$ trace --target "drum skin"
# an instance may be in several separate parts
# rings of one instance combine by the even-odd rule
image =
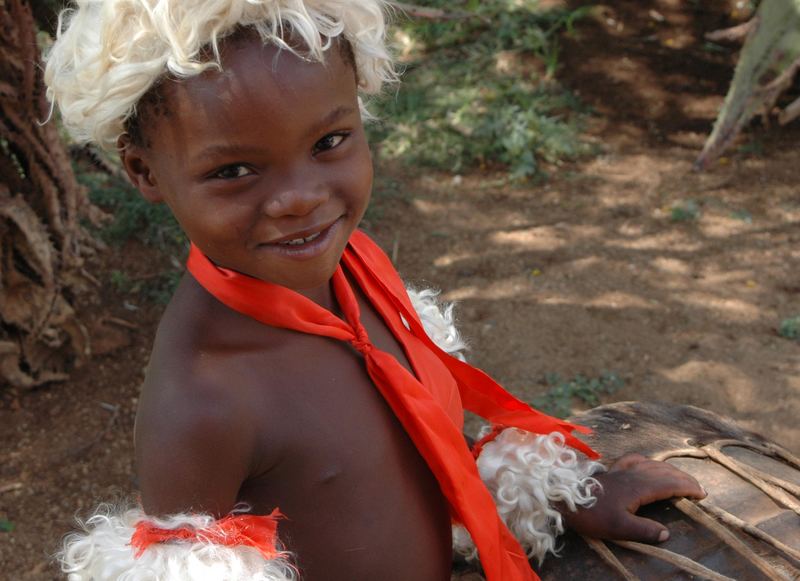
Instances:
[[[666,404],[624,402],[595,408],[570,419],[593,429],[593,433],[584,439],[603,455],[603,462],[608,465],[627,453],[636,452],[655,459],[664,459],[694,476],[709,493],[707,498],[693,505],[711,508],[701,511],[704,515],[716,507],[767,533],[795,551],[795,558],[800,550],[800,499],[795,496],[800,488],[800,469],[795,465],[797,458],[779,446],[738,426],[731,420],[695,407]],[[669,500],[645,507],[638,513],[664,523],[671,530],[671,539],[657,546],[685,557],[731,579],[739,581],[782,579],[793,581],[800,579],[800,562],[729,523],[722,525],[754,552],[743,555],[724,542],[702,519],[690,518]],[[542,567],[535,567],[544,581],[608,581],[627,578],[602,559],[581,537],[569,532],[563,536],[560,558],[549,556]],[[689,574],[672,564],[607,542],[607,546],[629,573],[629,578],[644,581],[671,581],[699,579],[704,576]],[[765,481],[777,501],[753,483]],[[754,563],[762,558],[761,569]],[[715,517],[712,524],[721,523]]]

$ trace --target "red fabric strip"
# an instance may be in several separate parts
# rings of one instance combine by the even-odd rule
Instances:
[[[154,544],[173,542],[196,543],[205,543],[232,547],[239,546],[247,546],[257,549],[265,559],[273,559],[278,553],[276,546],[276,539],[278,520],[284,517],[276,508],[270,515],[262,516],[243,514],[233,514],[213,522],[209,527],[198,529],[186,526],[172,529],[161,528],[146,520],[139,521],[136,525],[130,543],[135,549],[135,558],[139,558],[147,548]]]

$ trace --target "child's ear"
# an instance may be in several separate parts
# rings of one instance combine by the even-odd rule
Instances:
[[[120,158],[124,169],[130,181],[140,192],[145,199],[152,203],[159,203],[164,201],[164,198],[153,175],[152,171],[143,148],[132,143],[128,134],[123,134],[118,140],[117,145]]]

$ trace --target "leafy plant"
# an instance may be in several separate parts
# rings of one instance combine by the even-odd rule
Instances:
[[[152,204],[143,199],[134,188],[104,172],[85,171],[76,167],[76,176],[79,182],[87,188],[92,202],[112,214],[114,221],[97,232],[107,243],[121,245],[130,239],[137,238],[146,244],[155,247],[173,257],[183,257],[188,247],[188,240],[167,207],[162,204]],[[125,271],[115,270],[110,273],[110,283],[120,292],[141,295],[148,300],[163,304],[168,302],[182,274],[181,261],[173,258],[176,268],[157,273],[146,280],[134,280]]]
[[[185,236],[166,205],[149,203],[131,186],[103,172],[84,171],[76,167],[76,177],[81,184],[87,187],[91,201],[113,215],[113,222],[100,230],[99,234],[109,243],[119,245],[132,238],[138,238],[147,244],[171,251],[176,251],[187,245]]]
[[[5,519],[0,519],[0,532],[13,532],[13,531],[15,527],[14,523]]]
[[[624,386],[624,381],[616,374],[612,372],[604,372],[599,377],[591,378],[578,374],[572,379],[563,379],[557,374],[547,374],[544,379],[548,386],[547,392],[534,398],[531,403],[536,408],[555,417],[564,418],[572,414],[573,403],[577,400],[588,406],[595,406],[600,404],[600,396],[613,393]]]
[[[112,270],[110,274],[110,281],[117,291],[126,293],[131,292],[133,288],[133,284],[129,276],[125,272],[118,270]]]
[[[466,3],[466,18],[442,21],[410,21],[399,26],[409,46],[414,47],[398,91],[374,102],[371,108],[381,121],[370,127],[371,136],[382,157],[459,172],[467,168],[502,164],[514,178],[525,178],[537,174],[541,160],[555,164],[591,150],[578,136],[581,107],[577,99],[551,80],[558,66],[558,34],[571,31],[575,21],[587,12],[587,6],[576,10],[538,10],[536,2],[491,1]],[[428,3],[448,10],[453,4],[440,0]],[[502,59],[518,64],[504,66]]]
[[[763,141],[757,138],[753,137],[747,142],[741,145],[737,149],[738,153],[745,154],[749,154],[758,157],[763,157],[765,152],[764,147]]]
[[[174,269],[176,270],[168,270],[160,273],[154,278],[148,281],[141,289],[146,299],[164,305],[168,303],[183,274],[183,270]]]
[[[781,323],[778,331],[781,336],[793,340],[800,341],[800,315],[797,316],[786,318]]]
[[[366,210],[363,221],[367,224],[373,223],[380,220],[384,214],[384,207],[381,202],[392,199],[403,199],[409,196],[404,184],[385,172],[377,172],[373,184],[371,201]]]
[[[735,210],[731,212],[731,218],[750,224],[753,222],[752,214],[746,210]]]
[[[698,168],[707,168],[728,149],[742,129],[758,114],[769,115],[775,110],[780,96],[792,88],[795,75],[795,63],[800,56],[800,3],[795,0],[766,0],[760,2],[755,18],[758,23],[747,35],[739,56],[734,76],[726,97],[715,122],[714,127],[695,163]],[[796,117],[796,111],[790,105],[778,113],[778,123],[784,125]],[[740,3],[734,11],[748,16],[756,3]]]
[[[695,221],[699,219],[702,213],[699,205],[695,200],[689,199],[673,205],[670,211],[670,219],[674,222],[682,222]]]

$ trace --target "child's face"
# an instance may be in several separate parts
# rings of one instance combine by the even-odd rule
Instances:
[[[160,90],[166,95],[166,112],[145,114],[143,132],[146,145],[128,145],[122,157],[130,177],[148,200],[166,202],[190,239],[216,264],[297,290],[314,289],[328,283],[351,234],[360,221],[368,203],[372,182],[371,159],[359,111],[355,73],[337,45],[329,50],[326,64],[307,62],[286,51],[263,45],[258,38],[248,37],[228,41],[223,48],[223,73],[209,72],[185,81],[171,81]]]

